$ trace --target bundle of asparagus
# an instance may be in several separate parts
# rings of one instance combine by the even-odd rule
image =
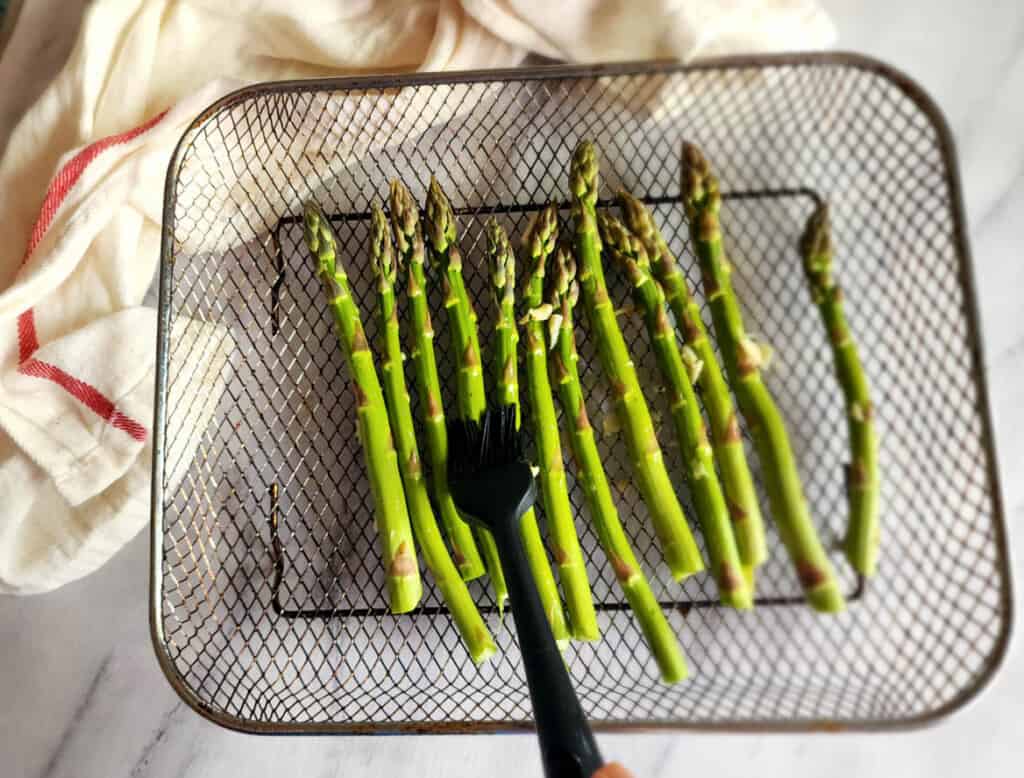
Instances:
[[[663,289],[666,300],[685,343],[701,362],[697,383],[708,417],[715,460],[721,472],[721,479],[745,576],[753,591],[753,570],[765,561],[767,554],[763,521],[754,484],[745,454],[739,425],[730,393],[702,318],[699,305],[694,298],[676,259],[651,215],[643,203],[625,191],[619,191],[618,200],[627,226],[639,239],[646,251],[652,273]]]
[[[664,557],[675,579],[680,580],[703,569],[703,562],[668,474],[650,413],[606,288],[601,259],[601,242],[598,233],[596,210],[598,168],[594,146],[585,140],[573,153],[570,175],[570,189],[574,227],[574,242],[584,303],[597,344],[600,361],[613,389],[615,403],[641,493],[649,509]]]
[[[457,243],[457,231],[453,212],[447,199],[436,180],[432,177],[429,186],[425,210],[428,241],[432,255],[439,264],[443,275],[444,305],[448,315],[452,338],[452,348],[458,362],[456,392],[459,417],[466,420],[477,421],[486,409],[486,399],[477,326],[477,315],[468,295],[462,273],[462,258]],[[508,598],[507,588],[494,539],[486,529],[480,529],[476,535],[484,557],[498,607],[502,610]]]
[[[515,257],[506,233],[496,221],[492,220],[487,226],[488,253],[492,283],[496,294],[498,310],[496,329],[495,367],[498,403],[515,406],[517,427],[520,423],[520,407],[518,385],[518,330],[515,314]],[[531,507],[521,519],[521,533],[528,561],[555,640],[564,648],[569,638],[569,630],[533,509]]]
[[[358,433],[363,446],[368,474],[376,508],[377,525],[385,567],[390,606],[393,613],[405,613],[416,607],[423,593],[401,478],[384,399],[369,345],[365,336],[358,308],[350,292],[347,276],[336,255],[337,240],[333,228],[319,207],[313,203],[307,203],[304,212],[305,240],[317,263],[317,271],[335,322],[339,344],[348,366],[357,403]]]
[[[428,305],[425,269],[425,252],[418,210],[408,189],[399,181],[392,181],[390,189],[390,216],[397,244],[400,264],[405,266],[407,274],[407,292],[410,306],[413,337],[411,353],[415,374],[416,387],[422,409],[425,434],[432,468],[435,496],[452,549],[452,554],[464,580],[471,580],[483,575],[484,567],[470,527],[459,516],[449,492],[447,480],[447,429],[433,341],[434,333]]]
[[[557,230],[557,212],[552,204],[536,214],[526,231],[523,242],[527,265],[523,300],[525,311],[523,319],[526,347],[525,363],[536,439],[541,493],[574,637],[580,640],[593,640],[600,637],[584,560],[574,524],[572,507],[568,495],[559,433],[547,368],[547,351],[545,343],[545,327],[550,326],[554,332],[558,319],[553,316],[551,307],[543,302],[543,289],[547,262],[554,249]]]
[[[604,374],[608,379],[632,465],[668,567],[677,581],[701,570],[704,565],[667,471],[652,417],[605,284],[602,252],[628,277],[668,393],[674,429],[722,602],[740,609],[753,606],[753,570],[767,558],[763,522],[729,390],[695,300],[665,240],[642,202],[624,191],[617,196],[626,224],[597,209],[598,165],[592,143],[578,145],[571,163],[572,249],[556,247],[557,211],[552,204],[536,213],[521,239],[524,264],[523,315],[516,320],[515,255],[505,230],[493,219],[486,226],[487,254],[495,301],[494,400],[514,408],[520,424],[518,353],[520,326],[542,498],[568,617],[567,621],[534,512],[522,518],[523,544],[555,638],[564,646],[570,637],[589,641],[599,638],[595,609],[569,497],[549,368],[566,423],[576,471],[597,536],[666,682],[675,683],[688,675],[682,651],[632,549],[618,513],[589,420],[579,375],[574,316],[581,295]],[[487,566],[499,610],[508,598],[499,558],[489,534],[474,535],[455,509],[447,485],[447,434],[428,303],[425,244],[416,207],[408,190],[397,180],[390,187],[390,224],[379,205],[371,209],[371,251],[383,337],[383,391],[337,249],[337,239],[327,217],[312,202],[304,208],[305,240],[314,256],[356,394],[359,432],[375,503],[390,606],[396,614],[414,609],[422,595],[412,531],[473,660],[481,663],[497,649],[464,581],[481,576]],[[841,611],[845,601],[810,517],[783,419],[761,378],[762,350],[746,333],[720,236],[718,183],[702,153],[688,143],[683,148],[682,197],[725,369],[761,462],[772,515],[811,606],[820,611]],[[851,459],[846,476],[851,516],[844,546],[852,567],[868,576],[875,571],[878,543],[878,484],[877,443],[867,380],[843,313],[841,292],[833,279],[828,210],[823,204],[809,220],[799,244],[811,297],[819,308],[833,348],[836,374],[847,404]],[[465,285],[453,211],[438,182],[431,178],[425,209],[428,245],[440,269],[457,370],[456,393],[459,417],[478,420],[487,404],[476,313]],[[403,268],[411,315],[411,354],[433,480],[433,505],[422,467],[405,378],[395,287]],[[698,387],[711,424],[710,441],[694,387]],[[452,547],[450,556],[436,522],[435,504]],[[679,346],[670,313],[683,336]]]
[[[405,382],[398,316],[394,287],[398,272],[390,232],[384,212],[375,204],[372,209],[371,242],[371,256],[378,283],[378,309],[384,336],[384,392],[397,449],[405,496],[415,533],[428,568],[432,574],[474,662],[481,663],[496,652],[496,646],[464,582],[449,555],[437,526],[422,471],[412,418],[409,396]]]
[[[846,400],[851,460],[847,468],[847,484],[849,507],[848,527],[844,542],[844,551],[854,569],[866,576],[873,575],[876,567],[879,539],[877,438],[874,428],[868,382],[844,314],[841,290],[832,277],[832,242],[828,207],[823,203],[809,219],[799,245],[812,298],[819,310],[834,353],[835,371]]]
[[[822,546],[811,518],[784,423],[771,395],[760,377],[761,349],[746,333],[738,303],[730,279],[731,270],[724,255],[719,222],[720,198],[717,181],[708,163],[696,146],[686,143],[683,148],[682,193],[692,238],[702,273],[704,288],[728,374],[744,417],[748,424],[763,469],[771,510],[783,542],[791,558],[808,601],[817,611],[832,612],[843,610],[845,603],[831,564]]]
[[[579,376],[573,311],[579,296],[576,267],[569,251],[563,247],[557,250],[547,300],[552,309],[557,331],[551,350],[551,361],[564,416],[568,421],[571,445],[576,465],[576,477],[583,490],[599,540],[659,667],[662,679],[667,683],[675,683],[685,679],[688,673],[685,659],[674,634],[634,554],[620,519],[600,456],[587,412]]]
[[[712,571],[717,583],[722,602],[737,608],[752,607],[751,593],[744,578],[726,504],[715,469],[711,448],[692,384],[703,368],[694,351],[686,347],[681,355],[675,333],[668,319],[663,290],[652,277],[646,251],[640,241],[612,216],[602,213],[599,218],[600,234],[611,258],[623,268],[632,285],[633,297],[643,314],[656,358],[669,392],[671,413],[685,464],[685,476],[695,503],[698,517],[708,548]]]

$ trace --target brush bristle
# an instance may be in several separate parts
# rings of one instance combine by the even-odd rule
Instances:
[[[488,409],[481,417],[479,422],[460,420],[451,421],[448,428],[449,448],[448,472],[450,479],[468,478],[492,468],[506,465],[524,460],[521,436],[516,427],[515,406],[505,405],[498,408]]]

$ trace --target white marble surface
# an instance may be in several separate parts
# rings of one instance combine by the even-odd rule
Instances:
[[[200,778],[231,774],[255,776],[416,775],[540,775],[535,746],[529,737],[257,738],[223,730],[197,716],[179,701],[158,670],[148,639],[146,577],[148,554],[145,537],[139,537],[106,568],[84,581],[44,597],[0,600],[0,775],[21,778],[136,776]],[[1024,6],[1013,0],[972,4],[956,0],[823,0],[839,25],[842,48],[866,52],[895,64],[920,80],[942,106],[958,139],[985,335],[985,357],[995,415],[1000,462],[1018,581],[1024,577],[1024,436],[1017,434],[1024,421],[1024,318],[1020,298],[1024,274],[1019,255],[1024,233]],[[1024,653],[1018,640],[992,686],[970,707],[927,731],[881,736],[635,735],[602,737],[605,751],[632,766],[638,778],[680,775],[748,776],[752,774],[797,776],[940,776],[1016,774],[1024,752],[1018,729],[1024,717]],[[23,12],[42,19],[44,7],[61,7],[62,24],[11,42],[19,54],[0,61],[0,150],[14,118],[61,60],[79,3],[33,2]],[[24,67],[33,70],[23,96],[8,89]]]

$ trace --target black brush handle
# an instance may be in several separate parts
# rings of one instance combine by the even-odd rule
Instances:
[[[531,573],[520,533],[520,518],[514,513],[498,521],[488,522],[495,539],[508,586],[510,601],[531,698],[545,774],[549,778],[591,778],[604,764],[591,729],[577,698],[562,657],[552,633]]]

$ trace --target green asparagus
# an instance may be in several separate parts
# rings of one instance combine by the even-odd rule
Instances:
[[[470,527],[459,515],[449,492],[447,474],[447,431],[433,341],[434,333],[428,305],[425,271],[425,254],[418,210],[407,188],[397,180],[391,183],[389,203],[391,219],[397,245],[399,265],[404,265],[407,273],[407,286],[413,329],[413,337],[411,355],[415,371],[416,386],[422,410],[427,446],[431,462],[434,494],[451,547],[454,559],[464,580],[472,580],[484,574],[484,566]]]
[[[846,606],[832,566],[822,546],[809,512],[783,419],[760,375],[763,356],[761,349],[745,332],[740,309],[730,280],[731,270],[723,250],[719,220],[720,198],[717,179],[712,173],[707,161],[696,147],[688,143],[683,146],[681,180],[684,205],[703,278],[704,291],[711,309],[713,322],[727,371],[742,413],[749,426],[764,473],[771,511],[809,602],[814,609],[825,612],[840,611]]]
[[[675,579],[680,580],[703,569],[703,562],[666,469],[651,416],[642,392],[639,381],[607,292],[601,261],[601,243],[598,233],[596,211],[598,168],[594,145],[585,140],[574,151],[570,173],[570,188],[574,226],[574,245],[579,265],[579,275],[584,303],[597,344],[601,364],[612,386],[617,411],[627,443],[640,490],[650,511],[663,554]]]
[[[599,539],[618,582],[635,615],[665,683],[675,683],[687,678],[688,671],[682,650],[635,556],[621,522],[598,450],[593,429],[589,421],[578,371],[578,360],[573,319],[573,312],[579,293],[575,265],[568,250],[558,248],[546,300],[560,319],[555,344],[549,353],[564,417],[568,422],[577,479],[583,490]]]
[[[668,318],[663,291],[651,274],[646,251],[639,239],[633,235],[614,217],[601,213],[599,217],[599,232],[607,255],[623,269],[631,283],[633,298],[643,315],[655,356],[669,392],[671,414],[685,464],[685,473],[708,549],[711,569],[717,583],[722,603],[738,608],[749,608],[752,604],[751,594],[744,577],[725,499],[715,469],[712,452],[698,402],[691,383],[702,367],[695,353],[686,346],[686,363],[678,348],[675,332]]]
[[[495,365],[498,403],[515,407],[517,428],[520,423],[520,410],[517,355],[518,331],[515,315],[515,258],[506,233],[496,220],[487,223],[487,250],[493,288],[496,294],[497,307]],[[555,639],[563,648],[568,641],[569,633],[556,584],[539,529],[535,513],[531,507],[521,519],[521,536],[534,580]]]
[[[425,211],[428,245],[441,266],[444,280],[444,303],[452,333],[452,347],[458,363],[456,393],[460,419],[477,421],[486,409],[486,398],[477,328],[477,316],[467,292],[462,272],[462,258],[457,243],[457,233],[454,215],[449,202],[436,180],[432,176],[428,191]],[[502,610],[508,598],[507,587],[494,539],[487,529],[478,529],[477,537],[491,580],[497,605]]]
[[[823,203],[810,218],[800,242],[805,272],[813,301],[818,306],[833,349],[836,374],[846,400],[851,459],[847,469],[847,484],[849,507],[848,529],[844,539],[844,551],[852,566],[863,575],[870,576],[875,572],[879,544],[877,435],[875,431],[868,382],[844,314],[842,293],[832,276],[833,251],[828,207]]]
[[[550,308],[543,303],[545,266],[554,248],[557,229],[557,211],[552,204],[535,214],[523,238],[523,250],[527,264],[523,300],[525,314],[522,318],[526,347],[525,365],[535,432],[541,492],[560,580],[565,596],[573,636],[579,640],[595,640],[600,636],[584,559],[574,524],[572,507],[568,495],[560,438],[547,367],[547,349],[545,343],[545,327],[557,325]]]
[[[371,352],[363,328],[358,308],[351,294],[346,273],[336,255],[337,239],[327,217],[315,203],[309,202],[304,207],[305,240],[317,264],[317,271],[333,316],[339,343],[350,372],[358,409],[358,432],[364,451],[371,488],[375,500],[377,524],[384,561],[390,608],[393,613],[405,613],[416,607],[423,593],[407,507],[384,399]]]
[[[413,528],[427,566],[433,575],[473,661],[479,664],[496,652],[496,646],[465,584],[451,558],[438,528],[423,474],[414,428],[409,396],[405,380],[394,285],[397,278],[397,267],[388,224],[383,211],[375,204],[372,209],[371,257],[378,282],[378,310],[384,335],[385,355],[383,364],[384,392],[396,445],[401,473]]]
[[[731,518],[736,541],[746,578],[752,582],[754,568],[766,561],[767,551],[763,520],[752,476],[747,462],[739,426],[728,386],[724,378],[713,346],[707,334],[700,310],[676,259],[650,213],[641,201],[621,190],[618,197],[627,227],[640,239],[647,253],[653,275],[663,288],[668,305],[682,334],[684,343],[692,349],[702,364],[697,383],[708,415],[712,444]]]

